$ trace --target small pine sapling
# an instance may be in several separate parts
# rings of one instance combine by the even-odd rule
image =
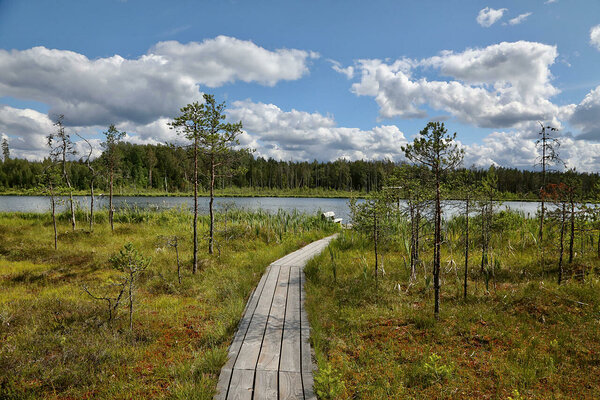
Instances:
[[[126,274],[125,279],[127,279],[129,306],[129,321],[130,331],[133,331],[133,306],[134,300],[135,282],[139,273],[145,270],[149,265],[151,261],[151,258],[146,258],[136,249],[134,247],[132,243],[126,243],[121,251],[110,258],[110,262],[113,268]]]

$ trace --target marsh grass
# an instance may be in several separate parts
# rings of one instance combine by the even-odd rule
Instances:
[[[201,241],[201,268],[197,274],[191,275],[191,230],[190,215],[182,210],[154,212],[138,208],[115,214],[115,232],[111,233],[105,210],[97,212],[93,233],[84,228],[71,232],[66,217],[60,215],[58,251],[53,250],[51,217],[46,214],[0,214],[0,398],[12,399],[157,398],[192,399],[209,399],[213,396],[219,371],[226,360],[227,349],[250,293],[269,263],[296,249],[338,229],[316,217],[281,212],[273,214],[231,210],[218,216],[217,234],[218,254],[209,257],[205,240]],[[111,268],[107,260],[127,242],[132,242],[141,253],[153,257],[150,266],[139,275],[133,332],[129,332],[125,302],[110,325],[106,323],[106,304],[93,299],[81,289],[84,284],[94,293],[114,295],[114,283],[119,281],[121,274]],[[175,234],[181,237],[179,250],[182,264],[182,284],[178,283],[174,249],[157,244],[157,237]],[[89,215],[84,210],[77,210],[77,219],[83,223]],[[202,237],[208,233],[207,220],[200,219]]]
[[[411,281],[403,235],[406,230],[399,221],[393,240],[384,251],[386,272],[376,287],[373,275],[373,248],[368,238],[346,230],[331,245],[336,254],[336,280],[332,278],[330,254],[322,254],[310,262],[305,269],[307,280],[307,308],[312,329],[311,338],[321,371],[337,372],[336,379],[345,383],[337,399],[429,398],[464,399],[480,398],[501,399],[513,398],[544,399],[600,398],[600,286],[598,271],[600,261],[589,242],[587,252],[577,254],[574,264],[567,268],[567,282],[559,286],[556,282],[558,256],[551,242],[546,246],[546,265],[540,265],[535,234],[538,221],[513,214],[498,216],[492,242],[492,255],[497,261],[486,290],[485,279],[481,272],[476,230],[472,246],[467,300],[462,298],[463,245],[460,219],[445,222],[442,259],[441,313],[439,322],[433,318],[433,289],[430,281],[431,253],[426,235],[422,251],[423,265],[419,265],[417,279]],[[317,374],[316,381],[324,379]]]

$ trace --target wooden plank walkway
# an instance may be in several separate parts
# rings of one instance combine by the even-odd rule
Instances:
[[[228,359],[220,374],[215,400],[252,399],[256,400],[271,399],[281,400],[288,399],[316,400],[313,390],[313,365],[309,340],[310,330],[304,304],[304,274],[303,269],[308,260],[321,252],[335,236],[335,235],[314,242],[272,263],[268,268],[250,297],[229,350]]]

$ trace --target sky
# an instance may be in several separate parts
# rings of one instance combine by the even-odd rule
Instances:
[[[168,125],[186,103],[202,100],[202,93],[214,94],[218,101],[226,101],[228,121],[243,123],[241,145],[255,149],[255,155],[283,160],[387,159],[405,161],[401,146],[413,140],[429,121],[443,121],[465,150],[465,166],[487,167],[493,165],[532,170],[538,155],[535,143],[541,124],[559,128],[560,154],[567,166],[589,172],[600,172],[600,2],[596,0],[435,1],[275,0],[205,0],[201,1],[101,0],[0,0],[0,136],[8,140],[12,156],[40,160],[48,155],[45,137],[54,130],[53,122],[61,114],[82,155],[87,150],[77,134],[88,139],[98,155],[103,133],[111,123],[127,133],[126,140],[135,143],[185,143]]]

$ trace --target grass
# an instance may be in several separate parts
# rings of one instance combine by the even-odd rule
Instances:
[[[250,293],[269,263],[296,249],[337,229],[319,218],[281,212],[277,214],[256,213],[234,210],[217,216],[216,254],[210,256],[206,251],[207,217],[200,218],[200,272],[191,275],[191,216],[180,209],[157,213],[140,210],[130,210],[126,213],[117,213],[114,233],[110,232],[105,211],[98,212],[94,232],[88,232],[85,212],[78,212],[78,230],[70,231],[67,215],[60,215],[58,251],[53,250],[52,225],[48,214],[0,214],[0,399],[128,399],[135,398],[212,399],[219,371],[226,360],[227,349]],[[121,279],[121,273],[111,268],[107,260],[127,242],[132,242],[141,253],[152,258],[151,266],[140,275],[137,285],[133,332],[129,331],[125,301],[110,326],[107,322],[106,304],[92,299],[83,290],[84,284],[92,293],[116,295],[114,283]],[[176,234],[181,237],[182,283],[178,285],[174,251],[157,238]]]
[[[462,296],[463,248],[460,219],[445,223],[442,262],[441,314],[438,322],[433,317],[433,290],[430,276],[431,250],[427,235],[422,253],[425,263],[419,267],[417,279],[411,282],[404,242],[407,227],[397,227],[393,237],[384,247],[384,273],[375,283],[373,249],[370,239],[353,231],[344,232],[331,244],[333,256],[326,252],[309,262],[305,270],[307,277],[307,308],[312,328],[311,340],[316,353],[320,371],[314,379],[321,399],[382,399],[387,398],[430,399],[583,399],[600,398],[600,280],[598,274],[600,263],[587,237],[576,241],[577,254],[574,263],[566,269],[567,282],[559,286],[556,282],[557,255],[554,247],[548,246],[545,266],[539,266],[537,241],[529,232],[536,232],[537,222],[514,214],[505,213],[497,217],[497,229],[492,241],[493,255],[497,260],[494,276],[486,288],[484,277],[480,273],[476,230],[471,232],[473,239],[469,280],[469,295],[465,301]],[[550,242],[556,233],[549,230]]]

